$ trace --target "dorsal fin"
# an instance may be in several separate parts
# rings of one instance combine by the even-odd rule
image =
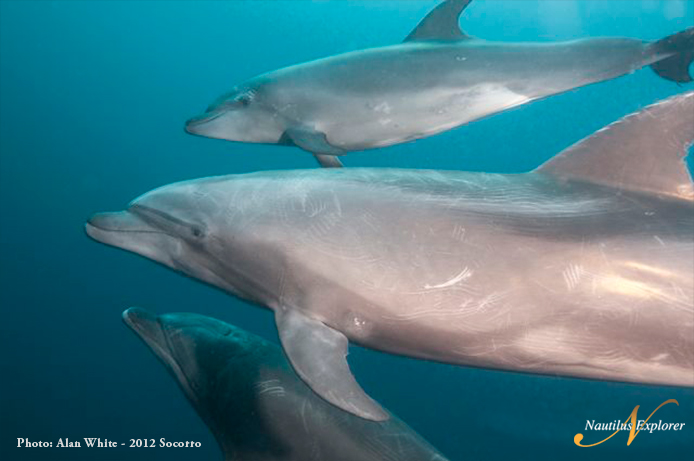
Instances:
[[[694,201],[694,185],[685,160],[689,149],[694,143],[694,91],[683,93],[649,106],[606,127],[565,150],[535,170],[568,179],[580,180],[627,190],[651,193],[690,201]]]
[[[427,40],[459,40],[469,38],[461,29],[459,25],[459,19],[462,12],[472,0],[445,0],[429,13],[408,36],[404,41]]]

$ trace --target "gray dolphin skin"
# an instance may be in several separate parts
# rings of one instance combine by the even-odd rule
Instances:
[[[209,317],[186,313],[157,315],[140,308],[130,308],[123,313],[123,320],[150,348],[174,377],[190,402],[216,438],[226,460],[283,461],[446,461],[445,457],[402,421],[394,417],[384,422],[367,421],[340,410],[317,397],[294,373],[278,347],[239,328]]]
[[[402,44],[347,53],[285,68],[258,76],[235,87],[212,104],[206,112],[188,121],[185,129],[192,134],[238,142],[294,145],[314,154],[323,166],[333,167],[342,165],[336,156],[352,151],[388,146],[433,135],[526,103],[594,83],[613,79],[649,65],[662,77],[677,82],[690,82],[689,66],[694,58],[694,27],[653,43],[627,38],[598,38],[552,43],[510,43],[487,41],[466,36],[458,25],[459,16],[471,0],[450,0],[441,4],[424,19]]]
[[[684,160],[694,139],[694,92],[687,92],[648,107],[602,129],[525,175],[390,169],[330,169],[266,172],[201,179],[168,185],[139,197],[123,212],[97,214],[89,220],[85,231],[95,240],[136,253],[274,311],[282,345],[297,374],[320,396],[351,413],[377,421],[388,415],[357,385],[346,360],[348,341],[385,352],[449,363],[522,372],[666,385],[694,386],[694,185]]]

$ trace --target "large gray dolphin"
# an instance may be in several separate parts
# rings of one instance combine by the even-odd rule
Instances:
[[[694,139],[694,91],[654,105],[609,126],[573,146],[530,173],[510,175],[444,171],[414,171],[391,169],[343,169],[267,172],[193,180],[163,187],[134,200],[125,212],[97,214],[87,223],[87,233],[98,241],[143,255],[181,272],[273,310],[283,347],[298,374],[321,396],[344,409],[369,419],[382,419],[387,416],[357,385],[346,362],[348,340],[381,351],[450,363],[535,373],[682,386],[694,386],[694,184],[683,160]]]
[[[190,402],[216,438],[227,461],[446,461],[443,455],[399,419],[393,417],[384,422],[367,421],[340,410],[320,399],[295,375],[278,347],[239,328],[209,317],[188,313],[157,315],[140,308],[131,308],[123,313],[124,321],[150,348],[174,377]]]
[[[266,73],[239,85],[213,103],[205,113],[188,121],[185,128],[189,133],[240,142],[296,145],[316,155],[322,166],[341,166],[337,156],[348,152],[392,145],[432,135],[520,105],[586,85],[615,78],[649,65],[662,77],[679,82],[692,82],[688,68],[694,57],[694,27],[653,43],[627,38],[599,38],[553,43],[510,43],[485,41],[467,36],[459,28],[458,17],[471,0],[450,0],[441,4],[424,19],[402,44],[347,53]]]

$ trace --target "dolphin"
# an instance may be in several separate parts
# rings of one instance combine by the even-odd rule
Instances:
[[[487,41],[468,36],[458,27],[459,16],[471,0],[449,0],[442,3],[427,16],[401,44],[346,53],[273,71],[248,80],[217,99],[203,114],[188,120],[185,129],[192,134],[238,142],[294,145],[314,154],[322,165],[328,167],[342,166],[338,156],[348,152],[388,146],[430,136],[523,104],[597,82],[613,79],[649,65],[663,78],[677,82],[690,82],[689,65],[694,59],[694,27],[656,42],[625,38],[595,38],[563,42],[511,43]]]
[[[142,308],[130,308],[123,313],[124,322],[143,340],[171,373],[192,405],[216,438],[226,460],[285,461],[446,461],[445,457],[407,425],[395,416],[384,422],[367,421],[340,410],[318,398],[294,373],[278,347],[244,330],[213,318],[187,313],[156,315]]]
[[[694,184],[684,160],[694,139],[694,92],[687,92],[648,107],[598,131],[527,174],[507,174],[391,169],[331,169],[265,172],[200,179],[168,185],[133,200],[126,211],[97,214],[87,222],[86,231],[94,240],[136,253],[273,311],[282,345],[297,374],[320,396],[346,410],[367,419],[382,420],[388,416],[358,385],[347,364],[348,341],[380,351],[460,365],[563,376],[694,387]]]

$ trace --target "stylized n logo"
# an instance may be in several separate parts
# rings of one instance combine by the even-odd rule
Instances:
[[[637,416],[639,405],[637,405],[634,409],[625,423],[626,425],[630,420],[631,424],[630,433],[627,443],[628,447],[639,432],[640,432],[641,428],[637,428],[638,419]],[[577,446],[584,447],[590,447],[598,445],[604,442],[620,432],[619,427],[615,432],[603,440],[599,442],[589,445],[584,445],[580,443],[584,437],[582,433],[577,433],[574,438],[574,442]],[[679,403],[674,399],[669,399],[657,407],[642,424],[645,425],[652,416],[663,406],[670,403],[674,403],[679,406]]]

